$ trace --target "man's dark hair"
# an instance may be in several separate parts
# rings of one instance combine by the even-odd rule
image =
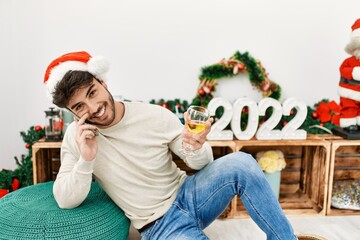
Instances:
[[[94,78],[94,76],[88,72],[86,71],[73,71],[69,70],[64,76],[62,80],[58,82],[55,88],[55,91],[52,93],[53,97],[53,103],[57,106],[61,108],[65,108],[67,106],[70,99],[75,93],[78,90],[91,84]]]

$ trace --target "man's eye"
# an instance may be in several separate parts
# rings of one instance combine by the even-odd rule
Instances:
[[[80,104],[75,107],[75,111],[78,112],[82,110],[82,104]]]
[[[94,90],[90,92],[89,96],[91,97],[95,95],[96,91],[97,90]]]

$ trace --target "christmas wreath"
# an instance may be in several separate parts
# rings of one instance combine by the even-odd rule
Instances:
[[[239,74],[239,73],[248,72],[250,81],[253,86],[260,91],[264,97],[271,97],[278,100],[281,95],[281,87],[277,84],[268,78],[268,74],[265,70],[260,61],[255,60],[247,51],[243,54],[238,51],[228,59],[223,59],[219,62],[215,64],[203,67],[200,74],[199,79],[200,82],[195,96],[190,105],[207,106],[210,101],[213,97],[213,93],[216,89],[217,81],[222,78],[229,77],[233,77]],[[186,100],[181,101],[180,99],[168,100],[161,99],[157,101],[153,99],[149,103],[160,105],[167,108],[178,115],[184,112],[188,108],[189,104]],[[218,109],[216,116],[222,116],[222,109]]]
[[[191,105],[198,105],[207,106],[210,101],[213,97],[212,93],[215,91],[218,80],[222,78],[235,76],[246,71],[249,75],[249,79],[252,85],[257,89],[262,92],[263,97],[271,97],[275,99],[280,99],[281,93],[281,87],[277,84],[268,78],[268,74],[265,70],[260,61],[255,60],[247,51],[243,54],[238,51],[233,56],[228,59],[223,59],[219,62],[215,64],[201,68],[201,73],[199,77],[200,83],[195,97],[192,101]]]

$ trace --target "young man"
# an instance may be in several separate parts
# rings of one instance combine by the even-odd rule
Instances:
[[[141,234],[142,239],[208,239],[203,230],[223,212],[235,195],[239,195],[251,217],[266,234],[268,239],[287,240],[297,239],[279,204],[256,161],[251,155],[240,152],[230,154],[214,161],[210,145],[205,140],[211,128],[212,120],[208,120],[205,131],[199,134],[190,134],[173,113],[166,109],[156,105],[134,102],[115,102],[107,87],[104,76],[108,69],[108,63],[102,58],[91,57],[87,52],[72,52],[64,55],[54,60],[47,68],[44,81],[49,95],[56,106],[66,108],[79,117],[67,129],[61,148],[61,166],[53,189],[56,200],[61,208],[74,208],[81,204],[88,194],[93,176],[113,200],[124,212]],[[178,169],[172,158],[172,152],[179,156],[190,167],[199,171],[194,176],[186,176],[185,172]],[[183,144],[188,144],[198,153],[194,156],[188,157],[181,154],[179,150]]]

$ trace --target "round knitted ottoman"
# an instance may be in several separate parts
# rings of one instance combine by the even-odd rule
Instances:
[[[72,209],[60,209],[55,200],[52,193],[53,181],[25,187],[11,193],[0,199],[0,239],[9,239],[13,240],[34,239],[96,239],[103,240],[112,239],[123,240],[127,239],[129,231],[130,223],[123,211],[118,208],[97,183],[93,182],[89,193],[85,201],[79,207]]]

